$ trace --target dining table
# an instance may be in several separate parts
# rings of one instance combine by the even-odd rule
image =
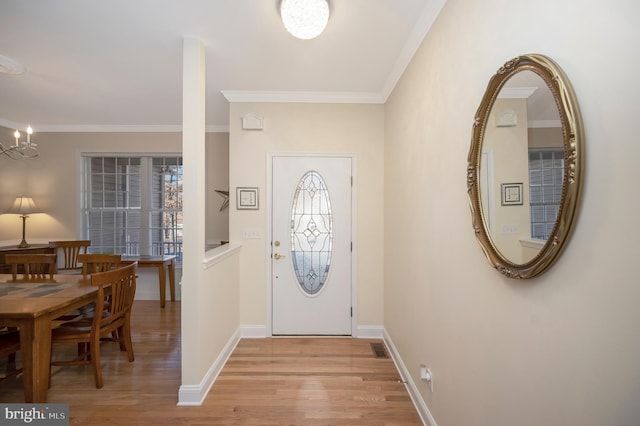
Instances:
[[[174,303],[176,299],[175,290],[175,273],[176,255],[141,255],[137,256],[123,255],[122,258],[123,261],[138,261],[138,268],[156,268],[158,272],[159,295],[161,308],[164,308],[166,304],[166,287],[167,275],[169,279],[170,300]]]
[[[21,356],[25,403],[45,403],[47,399],[50,369],[51,345],[51,330],[55,323],[55,319],[90,303],[95,300],[99,288],[91,285],[88,279],[78,275],[54,275],[52,280],[26,281],[19,276],[16,281],[12,281],[12,274],[0,274],[0,326],[18,327],[20,332]]]

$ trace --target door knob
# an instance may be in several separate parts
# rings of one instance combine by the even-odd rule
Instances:
[[[285,257],[286,256],[279,254],[281,253],[275,253],[273,256],[274,259],[278,260]]]

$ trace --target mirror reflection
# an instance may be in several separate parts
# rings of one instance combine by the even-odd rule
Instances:
[[[559,111],[551,91],[543,79],[533,71],[525,70],[512,75],[505,83],[499,92],[490,112],[484,135],[480,165],[481,179],[479,183],[483,212],[492,240],[499,251],[514,263],[523,264],[533,259],[540,251],[551,234],[557,218],[562,194],[564,166],[563,135]]]
[[[545,271],[555,262],[567,243],[577,215],[583,177],[583,129],[577,101],[569,80],[559,66],[548,57],[536,53],[516,57],[506,62],[491,78],[474,119],[471,144],[468,156],[467,187],[475,235],[490,263],[497,271],[511,278],[531,278]]]

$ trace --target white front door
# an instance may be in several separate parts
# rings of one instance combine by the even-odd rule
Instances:
[[[351,335],[352,296],[351,247],[352,159],[348,157],[316,157],[274,156],[272,166],[272,330],[273,335]]]

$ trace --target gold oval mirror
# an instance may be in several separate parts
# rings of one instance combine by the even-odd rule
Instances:
[[[576,218],[582,185],[584,147],[582,123],[576,98],[569,80],[557,64],[543,55],[533,54],[516,57],[504,64],[490,80],[475,117],[468,159],[467,183],[474,231],[491,265],[504,275],[513,278],[531,278],[545,271],[555,262],[565,246]]]

